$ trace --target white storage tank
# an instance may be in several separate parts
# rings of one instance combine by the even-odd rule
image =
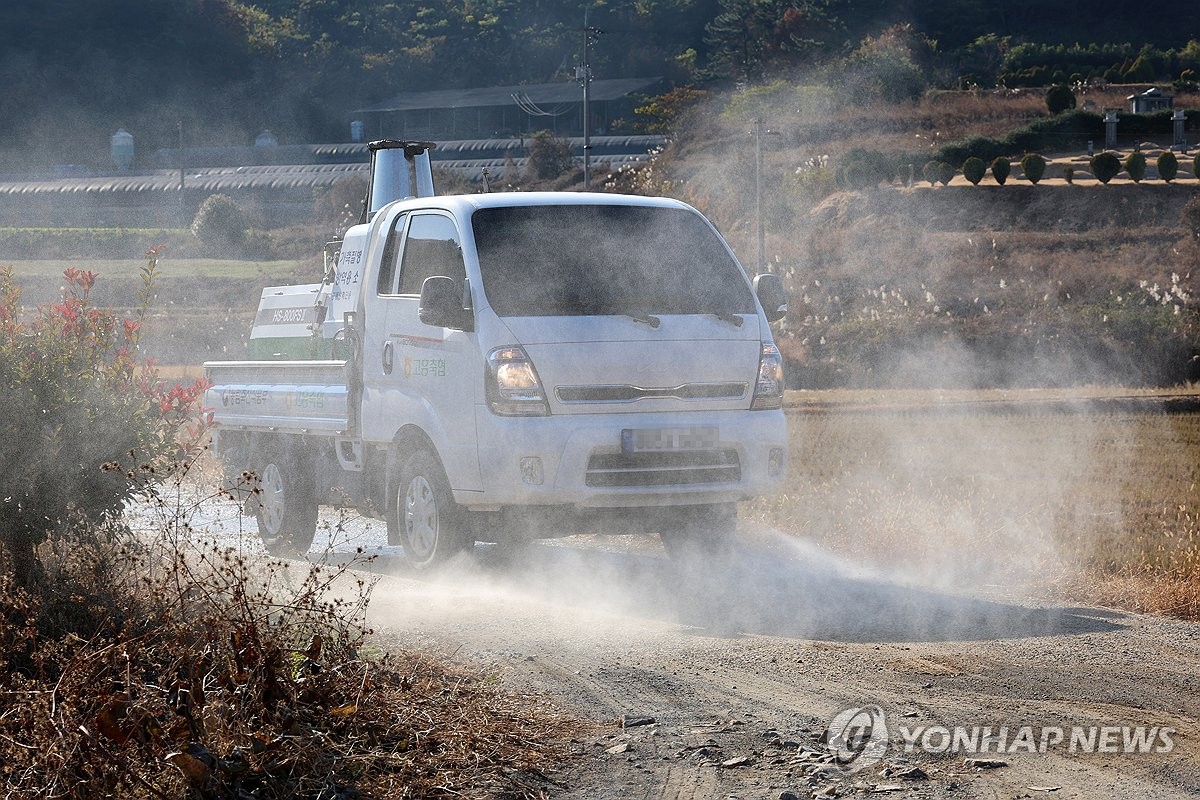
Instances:
[[[111,156],[113,164],[118,171],[126,173],[132,170],[135,154],[134,137],[124,129],[120,129],[111,136]]]

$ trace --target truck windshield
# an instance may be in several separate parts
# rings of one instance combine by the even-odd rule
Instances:
[[[740,268],[711,227],[698,214],[684,209],[607,205],[553,205],[490,208],[474,211],[473,228],[485,294],[499,316],[651,315],[662,314],[755,314],[755,302]]]

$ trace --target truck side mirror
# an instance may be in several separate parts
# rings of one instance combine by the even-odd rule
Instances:
[[[788,310],[788,298],[787,293],[779,276],[769,273],[764,273],[756,276],[753,281],[754,291],[764,311],[766,317],[769,322],[775,322],[783,318]]]
[[[423,324],[472,332],[474,328],[473,313],[463,305],[463,290],[455,280],[446,276],[430,276],[423,281],[418,310],[419,319]]]

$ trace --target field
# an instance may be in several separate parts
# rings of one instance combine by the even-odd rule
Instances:
[[[172,257],[168,252],[160,259],[155,301],[148,315],[142,352],[163,364],[196,365],[208,359],[243,358],[262,288],[273,285],[318,282],[321,276],[316,254],[311,261],[284,260],[266,261]],[[63,270],[71,266],[99,273],[93,295],[96,304],[127,309],[136,304],[141,282],[140,271],[145,265],[144,258],[114,259],[63,258],[36,260],[13,260],[0,253],[0,265],[12,264],[26,307],[58,301]]]
[[[815,393],[797,393],[790,415],[792,437],[789,478],[782,496],[750,504],[751,518],[912,581],[941,588],[1064,599],[1200,618],[1200,412],[1164,413],[1157,401],[1101,399],[1105,392],[1092,392],[1093,398],[1045,402],[1047,393],[1027,393],[1017,398],[986,393]]]
[[[190,277],[215,279],[236,278],[256,278],[294,274],[300,267],[300,262],[287,260],[275,261],[250,261],[212,258],[174,259],[165,253],[160,262],[160,268],[163,279]],[[38,279],[58,280],[66,267],[75,266],[96,272],[108,279],[136,279],[139,271],[145,264],[145,260],[139,257],[128,259],[78,259],[4,260],[5,265],[11,263],[19,276]]]

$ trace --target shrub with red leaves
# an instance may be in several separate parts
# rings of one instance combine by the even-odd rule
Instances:
[[[6,434],[0,440],[0,545],[19,586],[35,587],[42,572],[36,556],[36,545],[77,522],[95,523],[113,519],[130,499],[157,482],[179,462],[180,449],[195,449],[205,426],[198,402],[206,385],[170,386],[159,379],[153,364],[136,358],[142,321],[149,307],[160,250],[150,250],[142,274],[141,306],[132,319],[93,305],[90,298],[98,276],[93,272],[72,268],[65,271],[62,301],[24,315],[12,268],[0,269],[0,408],[4,411]]]

